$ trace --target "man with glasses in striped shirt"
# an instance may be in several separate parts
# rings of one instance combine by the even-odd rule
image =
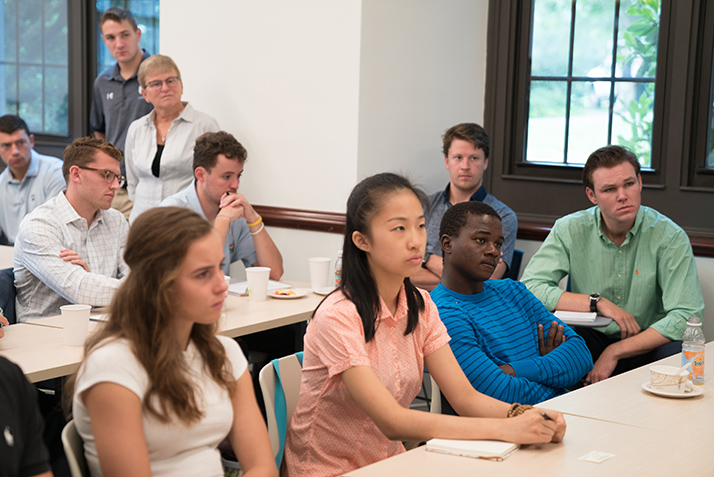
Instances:
[[[67,183],[66,190],[28,214],[21,223],[14,249],[14,270],[16,290],[16,314],[20,322],[59,314],[61,305],[73,303],[105,306],[109,304],[115,290],[129,271],[123,259],[123,253],[128,227],[127,221],[119,211],[110,208],[116,192],[126,180],[120,173],[121,152],[105,141],[89,137],[76,139],[64,152],[63,174]]]
[[[605,328],[576,328],[590,349],[595,365],[585,380],[593,383],[681,351],[681,338],[689,317],[702,315],[704,304],[692,250],[687,234],[673,221],[651,208],[641,205],[642,182],[639,164],[634,154],[624,147],[612,145],[598,149],[590,155],[582,172],[586,195],[595,207],[571,214],[556,221],[549,235],[529,263],[522,278],[527,288],[551,310],[592,311],[613,319]],[[570,292],[559,289],[558,284],[566,275],[570,276]]]

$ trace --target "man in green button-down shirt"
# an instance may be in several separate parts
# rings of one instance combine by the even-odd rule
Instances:
[[[595,207],[571,214],[558,220],[541,247],[528,264],[522,279],[529,290],[551,310],[594,311],[615,320],[605,328],[578,328],[593,356],[594,367],[585,380],[595,382],[677,352],[681,349],[681,338],[689,316],[702,316],[704,304],[691,245],[685,232],[671,220],[653,209],[641,205],[642,183],[637,160],[632,152],[620,146],[605,146],[591,154],[583,170],[583,178],[586,194]],[[570,274],[571,292],[560,289],[557,283]]]

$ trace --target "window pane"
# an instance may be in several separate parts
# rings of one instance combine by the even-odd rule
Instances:
[[[567,82],[533,81],[531,85],[527,145],[527,155],[528,161],[537,162],[543,162],[564,163],[566,93]]]
[[[531,72],[526,157],[527,162],[564,162],[568,164],[583,164],[590,152],[608,143],[618,143],[632,148],[646,167],[651,166],[651,154],[654,90],[659,20],[660,0],[574,0],[570,1],[548,0],[534,0],[533,40],[531,46],[533,59]],[[570,34],[569,28],[574,28],[572,66],[562,62],[561,58]],[[547,148],[541,143],[541,134],[552,135],[554,144]],[[584,77],[604,79],[590,82],[577,79]],[[575,19],[572,24],[568,21],[574,7]],[[569,106],[565,100],[569,83],[570,89]],[[613,78],[612,57],[616,58]],[[616,28],[618,41],[614,43]],[[536,58],[542,58],[538,67]],[[562,116],[556,121],[556,112]],[[554,80],[562,77],[562,83]],[[572,67],[572,76],[567,74]],[[540,128],[531,132],[531,127]],[[611,91],[614,95],[611,104]]]
[[[42,4],[41,0],[21,0],[18,5],[18,22],[19,60],[24,63],[41,64],[42,60],[42,37],[43,33],[42,28]]]
[[[68,126],[69,122],[68,113],[68,71],[66,67],[46,67],[44,71],[44,95],[45,99],[44,106],[44,125],[43,130],[59,134],[68,134]]]
[[[569,26],[571,22],[571,0],[535,0],[534,5],[534,16],[531,52],[532,56],[532,69],[531,74],[535,76],[562,76],[567,74],[568,68],[569,44]]]
[[[569,129],[567,163],[572,164],[584,164],[591,152],[607,143],[609,116],[608,106],[610,82],[573,82],[571,96],[571,107]],[[600,94],[606,94],[606,98],[603,102],[594,91],[601,88]]]
[[[18,96],[17,89],[17,68],[13,65],[4,65],[0,64],[0,79],[4,88],[0,88],[0,113],[5,114],[17,114],[17,100]]]
[[[579,0],[576,4],[573,68],[573,76],[610,77],[611,73],[613,39],[615,12],[615,0]]]
[[[19,66],[19,76],[21,80],[19,84],[19,109],[18,113],[25,121],[32,132],[38,132],[43,130],[42,86],[42,68],[39,66]]]
[[[16,26],[16,16],[17,0],[4,0],[3,4],[0,7],[0,16],[2,16],[2,24],[5,32],[4,37],[2,40],[4,44],[2,49],[0,49],[0,57],[0,61],[15,62],[17,61],[17,49]]]
[[[7,27],[0,31],[0,40],[5,44],[0,50],[0,67],[2,71],[0,90],[0,114],[18,114],[25,120],[33,133],[58,134],[67,135],[69,127],[67,108],[68,100],[68,55],[67,0],[4,0],[0,5],[0,25]]]
[[[651,167],[651,153],[654,95],[655,83],[629,83],[625,82],[616,84],[615,92],[617,97],[615,104],[615,116],[613,120],[613,134],[612,143],[628,147],[633,150],[642,166]]]
[[[45,64],[52,64],[64,66],[68,64],[68,49],[67,34],[68,30],[67,21],[67,8],[64,0],[54,0],[45,2],[44,28]]]
[[[620,23],[618,35],[617,70],[616,74],[620,77],[626,77],[655,78],[661,0],[623,0],[620,7]]]

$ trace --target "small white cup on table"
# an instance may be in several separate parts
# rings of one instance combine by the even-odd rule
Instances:
[[[246,270],[246,274],[248,285],[248,292],[250,301],[265,301],[267,297],[267,291],[269,279],[269,274],[271,270],[269,267],[248,267]]]
[[[331,259],[326,257],[313,257],[308,259],[309,264],[311,288],[314,290],[329,287],[329,280],[328,275],[329,275]]]
[[[666,392],[682,394],[691,392],[694,389],[692,384],[688,379],[688,373],[678,373],[680,368],[674,366],[658,365],[650,366],[650,387],[654,389]]]
[[[65,305],[60,307],[64,328],[64,337],[65,345],[70,346],[82,346],[87,338],[88,332],[88,327],[91,309],[91,305],[74,304],[72,305]]]

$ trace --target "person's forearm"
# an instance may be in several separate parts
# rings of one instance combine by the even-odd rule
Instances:
[[[416,274],[410,277],[410,281],[416,286],[425,290],[430,291],[434,289],[438,285],[439,281],[439,277],[438,277],[430,271],[422,267]]]
[[[614,343],[608,346],[607,350],[612,353],[615,359],[619,360],[643,354],[652,350],[669,342],[669,340],[653,329],[649,328],[636,335]]]
[[[258,234],[252,236],[253,242],[256,252],[257,265],[271,268],[270,275],[270,279],[275,280],[279,280],[283,274],[283,260],[280,252],[265,228],[263,227]]]
[[[105,140],[106,140],[106,136],[104,132],[94,131],[93,130],[94,137],[98,139]]]
[[[590,312],[590,299],[588,295],[570,292],[565,291],[561,296],[556,305],[555,310],[561,310],[587,312]]]
[[[439,280],[443,273],[443,258],[435,254],[431,254],[424,265],[424,267],[437,277]]]
[[[506,263],[501,260],[499,262],[490,278],[491,279],[501,279],[504,275],[506,272],[508,268],[506,264]]]
[[[214,220],[213,227],[214,232],[217,234],[219,239],[222,246],[225,244],[228,232],[231,222],[231,218],[226,215],[221,215],[219,211],[219,213]],[[228,258],[225,259],[228,260]]]

